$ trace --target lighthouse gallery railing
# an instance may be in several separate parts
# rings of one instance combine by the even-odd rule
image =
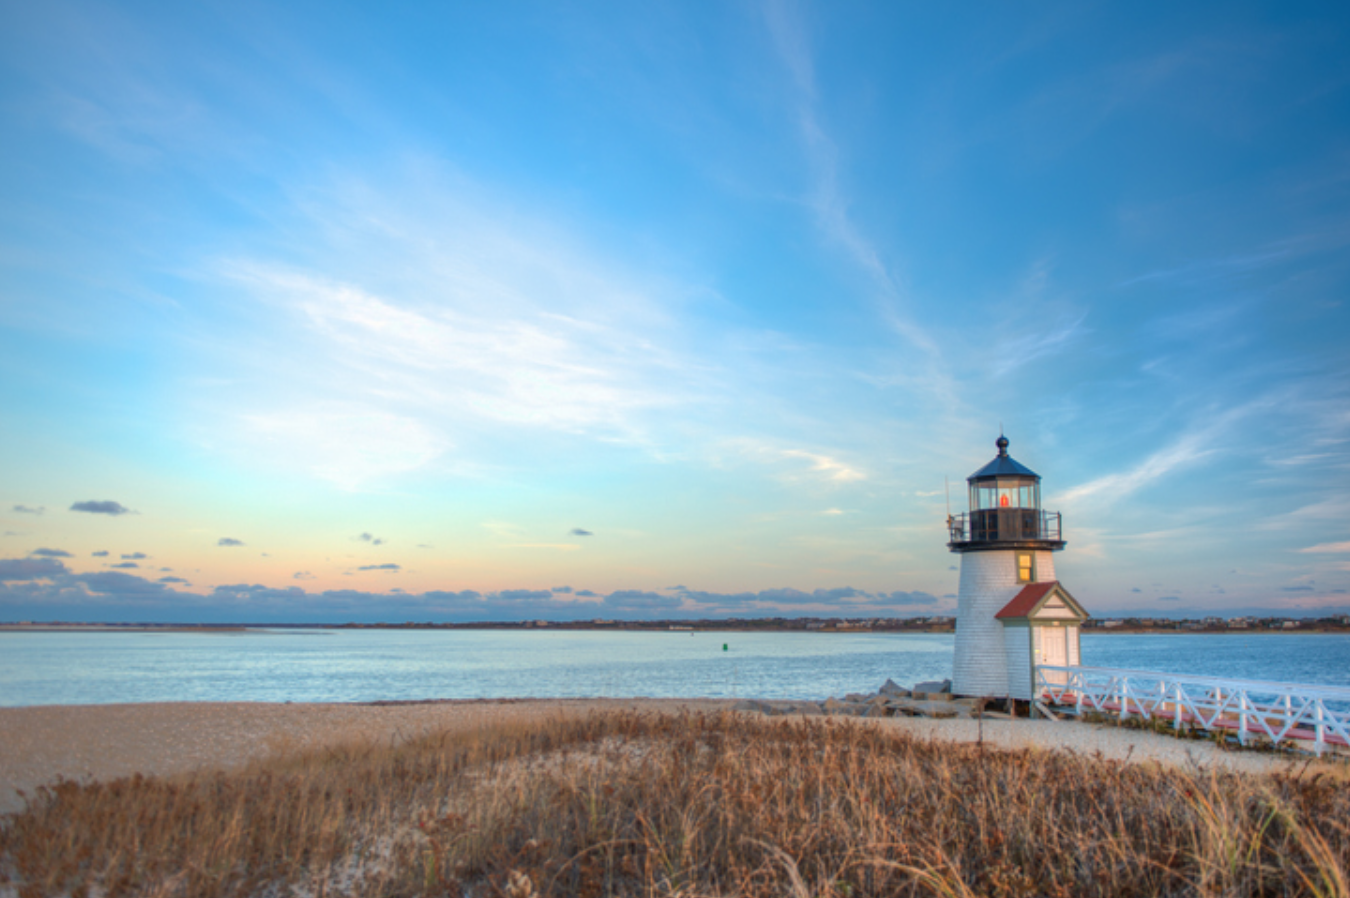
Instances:
[[[1079,715],[1087,711],[1116,714],[1123,720],[1132,716],[1169,721],[1179,730],[1189,726],[1211,731],[1234,732],[1244,746],[1254,737],[1267,739],[1273,744],[1295,740],[1312,743],[1312,749],[1319,757],[1329,745],[1350,747],[1350,688],[1168,674],[1144,671],[1072,666],[1037,665],[1036,670],[1036,695],[1056,705],[1073,705]]]
[[[950,542],[955,543],[972,543],[1025,540],[1061,541],[1061,513],[1041,510],[1015,509],[987,509],[953,515],[948,518]]]

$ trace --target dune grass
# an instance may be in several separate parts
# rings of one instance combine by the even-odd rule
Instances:
[[[974,896],[1309,895],[1350,897],[1350,787],[1324,774],[1273,778],[1187,771],[1039,750],[1006,751],[917,739],[877,726],[841,720],[610,713],[425,738],[395,746],[356,746],[274,758],[239,771],[165,780],[139,777],[98,784],[60,783],[31,796],[26,810],[0,824],[0,878],[21,895],[86,894],[176,896],[289,895],[613,895]]]

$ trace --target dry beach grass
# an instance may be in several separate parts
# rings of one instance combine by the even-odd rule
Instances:
[[[1350,848],[1350,793],[1343,773],[1299,767],[1285,773],[1257,774],[1153,763],[1122,764],[1092,753],[956,743],[906,731],[894,721],[776,718],[726,713],[658,713],[648,710],[506,715],[445,731],[281,752],[227,771],[61,785],[38,793],[26,811],[5,820],[0,839],[5,874],[21,894],[76,894],[93,885],[112,894],[177,895],[327,894],[676,895],[999,895],[1278,894],[1345,895]]]
[[[711,700],[532,699],[375,703],[166,702],[101,705],[60,705],[0,708],[0,815],[21,808],[16,790],[31,790],[58,777],[73,780],[104,780],[137,774],[174,775],[201,769],[231,768],[255,760],[299,750],[357,743],[394,744],[434,732],[473,732],[494,724],[587,714],[599,710],[715,710],[731,703]]]

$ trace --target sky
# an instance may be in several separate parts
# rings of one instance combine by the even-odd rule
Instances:
[[[954,614],[960,557],[947,551],[946,513],[966,510],[965,479],[992,457],[1001,431],[1014,457],[1043,476],[1044,506],[1064,515],[1058,578],[1094,615],[1325,614],[1350,612],[1350,13],[1337,4],[653,3],[26,3],[0,2],[0,620],[337,622]]]

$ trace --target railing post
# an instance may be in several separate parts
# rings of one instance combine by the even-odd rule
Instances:
[[[1174,707],[1174,729],[1180,733],[1183,721],[1182,702],[1181,698],[1182,692],[1182,687],[1180,681],[1173,681],[1172,688]]]
[[[1319,758],[1325,750],[1325,707],[1323,699],[1316,698],[1314,751]]]
[[[1248,739],[1248,710],[1250,706],[1246,690],[1244,689],[1239,692],[1239,740],[1240,744],[1246,746]]]
[[[1118,698],[1119,713],[1117,714],[1122,721],[1128,718],[1128,687],[1129,677],[1118,678],[1119,689]]]

